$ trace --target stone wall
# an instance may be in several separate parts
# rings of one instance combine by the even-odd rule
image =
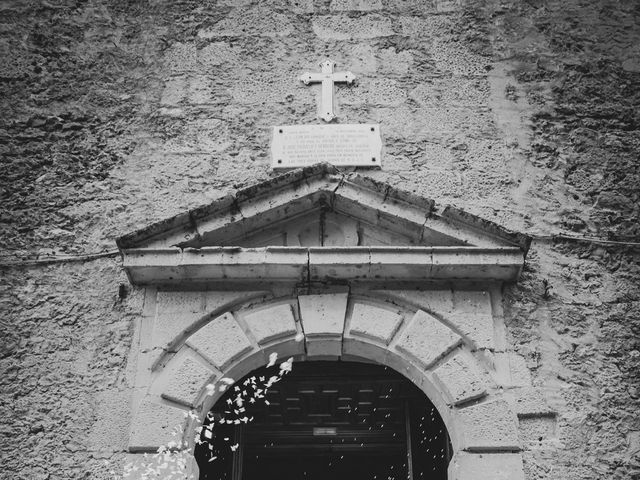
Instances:
[[[556,420],[543,416],[520,419],[527,479],[627,479],[639,474],[640,332],[639,265],[638,242],[640,55],[640,10],[631,2],[358,0],[107,1],[59,2],[13,0],[0,5],[0,100],[3,111],[0,132],[2,206],[0,213],[1,276],[0,394],[2,479],[109,478],[109,469],[119,470],[127,443],[135,367],[129,359],[134,324],[143,308],[143,293],[128,286],[117,256],[48,262],[64,255],[81,255],[113,250],[115,237],[197,205],[249,183],[270,177],[268,146],[271,125],[315,122],[317,91],[296,81],[301,72],[317,69],[317,62],[327,55],[358,77],[355,87],[336,87],[340,122],[381,123],[384,146],[384,169],[362,173],[535,236],[522,281],[506,290],[505,321],[512,346],[526,361],[526,371],[558,414]],[[623,242],[619,244],[548,238],[556,234]]]

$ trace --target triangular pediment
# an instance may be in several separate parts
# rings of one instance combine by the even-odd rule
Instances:
[[[515,281],[521,271],[530,239],[524,235],[508,231],[495,224],[451,207],[438,208],[434,201],[354,173],[343,173],[330,165],[322,164],[293,171],[247,188],[203,206],[121,237],[116,241],[124,257],[124,267],[132,283],[141,285],[230,284],[252,285],[260,283],[289,282],[297,286],[319,282],[363,282],[486,281]]]
[[[322,164],[293,171],[247,188],[203,206],[154,224],[117,239],[120,249],[161,248],[173,247],[186,248],[227,247],[353,247],[357,246],[442,247],[468,246],[489,248],[517,247],[526,252],[529,242],[526,236],[506,230],[495,224],[451,207],[437,208],[434,201],[354,173],[342,173],[330,165]]]

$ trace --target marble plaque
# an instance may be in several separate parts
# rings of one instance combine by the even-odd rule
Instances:
[[[327,162],[336,166],[354,166],[381,167],[381,144],[380,127],[376,124],[339,124],[335,125],[303,125],[277,126],[273,128],[272,152],[272,169],[283,169],[303,167],[322,162]]]

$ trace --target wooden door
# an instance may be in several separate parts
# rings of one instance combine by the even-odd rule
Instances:
[[[251,407],[252,422],[223,435],[234,434],[233,441],[238,447],[225,467],[205,465],[201,460],[201,480],[327,480],[412,480],[415,474],[415,443],[420,444],[419,433],[411,429],[422,429],[422,434],[433,429],[425,426],[435,411],[426,397],[410,382],[392,370],[374,365],[346,362],[306,362],[295,364],[290,374],[270,388],[265,402],[258,402]],[[445,479],[439,475],[441,468],[432,469],[431,463],[426,464],[431,470],[429,475],[415,478]],[[216,404],[224,407],[225,399]],[[418,468],[424,473],[423,461]],[[443,444],[447,442],[446,435],[441,438]]]

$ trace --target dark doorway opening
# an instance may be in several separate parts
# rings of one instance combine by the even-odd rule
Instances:
[[[278,367],[258,369],[239,381],[216,403],[209,416],[214,421],[211,437],[196,446],[195,454],[200,470],[200,480],[445,480],[451,453],[450,441],[442,419],[428,398],[411,382],[393,370],[382,366],[352,362],[332,362],[319,361],[294,363],[292,371],[268,389],[264,397],[250,401],[256,390],[248,390],[241,410],[233,401],[253,379],[268,379]]]

